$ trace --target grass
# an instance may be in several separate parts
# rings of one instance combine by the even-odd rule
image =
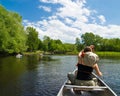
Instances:
[[[42,54],[44,52],[40,51],[35,51],[37,52],[24,52],[23,55],[33,55]]]
[[[114,58],[119,57],[120,59],[120,52],[112,52],[104,51],[106,52],[97,51],[99,52],[94,52],[100,57],[113,57]],[[25,52],[22,54],[27,55],[33,55],[45,53],[42,51],[37,51],[35,52]],[[78,55],[79,52],[67,52],[66,55]],[[60,54],[59,53],[59,55],[60,55]],[[65,55],[65,54],[64,53],[64,55]]]
[[[97,54],[101,57],[112,57],[117,58],[115,57],[120,57],[120,52],[96,52],[96,54]]]

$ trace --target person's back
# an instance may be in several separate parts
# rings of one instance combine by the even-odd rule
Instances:
[[[95,86],[95,82],[93,81],[92,76],[93,69],[95,69],[95,70],[100,77],[102,74],[99,70],[99,68],[97,64],[98,59],[99,60],[97,55],[94,53],[92,51],[90,47],[86,47],[83,51],[82,53],[79,53],[78,60],[78,64],[77,65],[78,69],[77,72],[77,76],[75,78],[77,79],[72,79],[70,78],[75,76],[70,75],[72,76],[68,75],[68,79],[69,77],[73,83],[78,85],[85,86]]]
[[[76,79],[79,80],[92,80],[91,72],[92,73],[93,72],[93,68],[88,66],[86,66],[82,64],[78,64],[77,68],[78,66],[78,69]]]
[[[95,66],[96,66],[98,60],[99,60],[98,56],[94,53],[93,53],[91,48],[90,47],[86,47],[84,50],[84,52],[82,56],[81,55],[81,59],[83,63],[81,64],[78,63],[78,69],[77,76],[75,82],[75,84],[82,85],[91,86],[95,86],[95,82],[93,81],[92,74],[94,67]]]

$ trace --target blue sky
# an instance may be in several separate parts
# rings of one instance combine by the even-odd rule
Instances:
[[[87,0],[87,5],[91,8],[96,10],[100,13],[98,14],[103,14],[106,18],[107,22],[105,23],[110,24],[110,23],[113,24],[120,24],[119,20],[120,22],[120,11],[119,10],[120,8],[119,3],[120,5],[120,0]]]
[[[120,6],[119,7],[120,1],[120,0],[0,0],[0,4],[6,8],[8,10],[13,11],[18,13],[22,16],[23,20],[23,24],[25,27],[30,26],[35,27],[39,34],[39,38],[41,39],[46,35],[53,39],[59,39],[63,41],[64,42],[70,43],[74,43],[76,38],[80,38],[80,36],[86,32],[93,32],[93,33],[105,38],[119,38],[120,36],[120,16],[119,12]]]

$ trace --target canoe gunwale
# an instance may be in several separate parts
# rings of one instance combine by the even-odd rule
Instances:
[[[105,82],[94,73],[92,73],[95,77],[107,87],[114,95],[114,96],[118,96],[116,94]]]
[[[92,91],[96,90],[97,91],[103,91],[108,88],[105,86],[84,86],[72,85],[65,84],[64,87],[66,87],[66,89],[75,88],[73,89],[79,90]]]

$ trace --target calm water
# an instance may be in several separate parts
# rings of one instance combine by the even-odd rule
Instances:
[[[67,79],[66,74],[71,71],[72,71],[76,68],[75,65],[77,62],[77,57],[75,56],[46,56],[41,60],[36,56],[32,56],[26,57],[24,56],[23,58],[19,59],[12,57],[0,58],[0,96],[56,96],[60,88],[66,79]],[[120,96],[120,72],[120,60],[118,59],[101,59],[99,63],[100,68],[104,75],[102,78],[117,94],[119,96]]]

